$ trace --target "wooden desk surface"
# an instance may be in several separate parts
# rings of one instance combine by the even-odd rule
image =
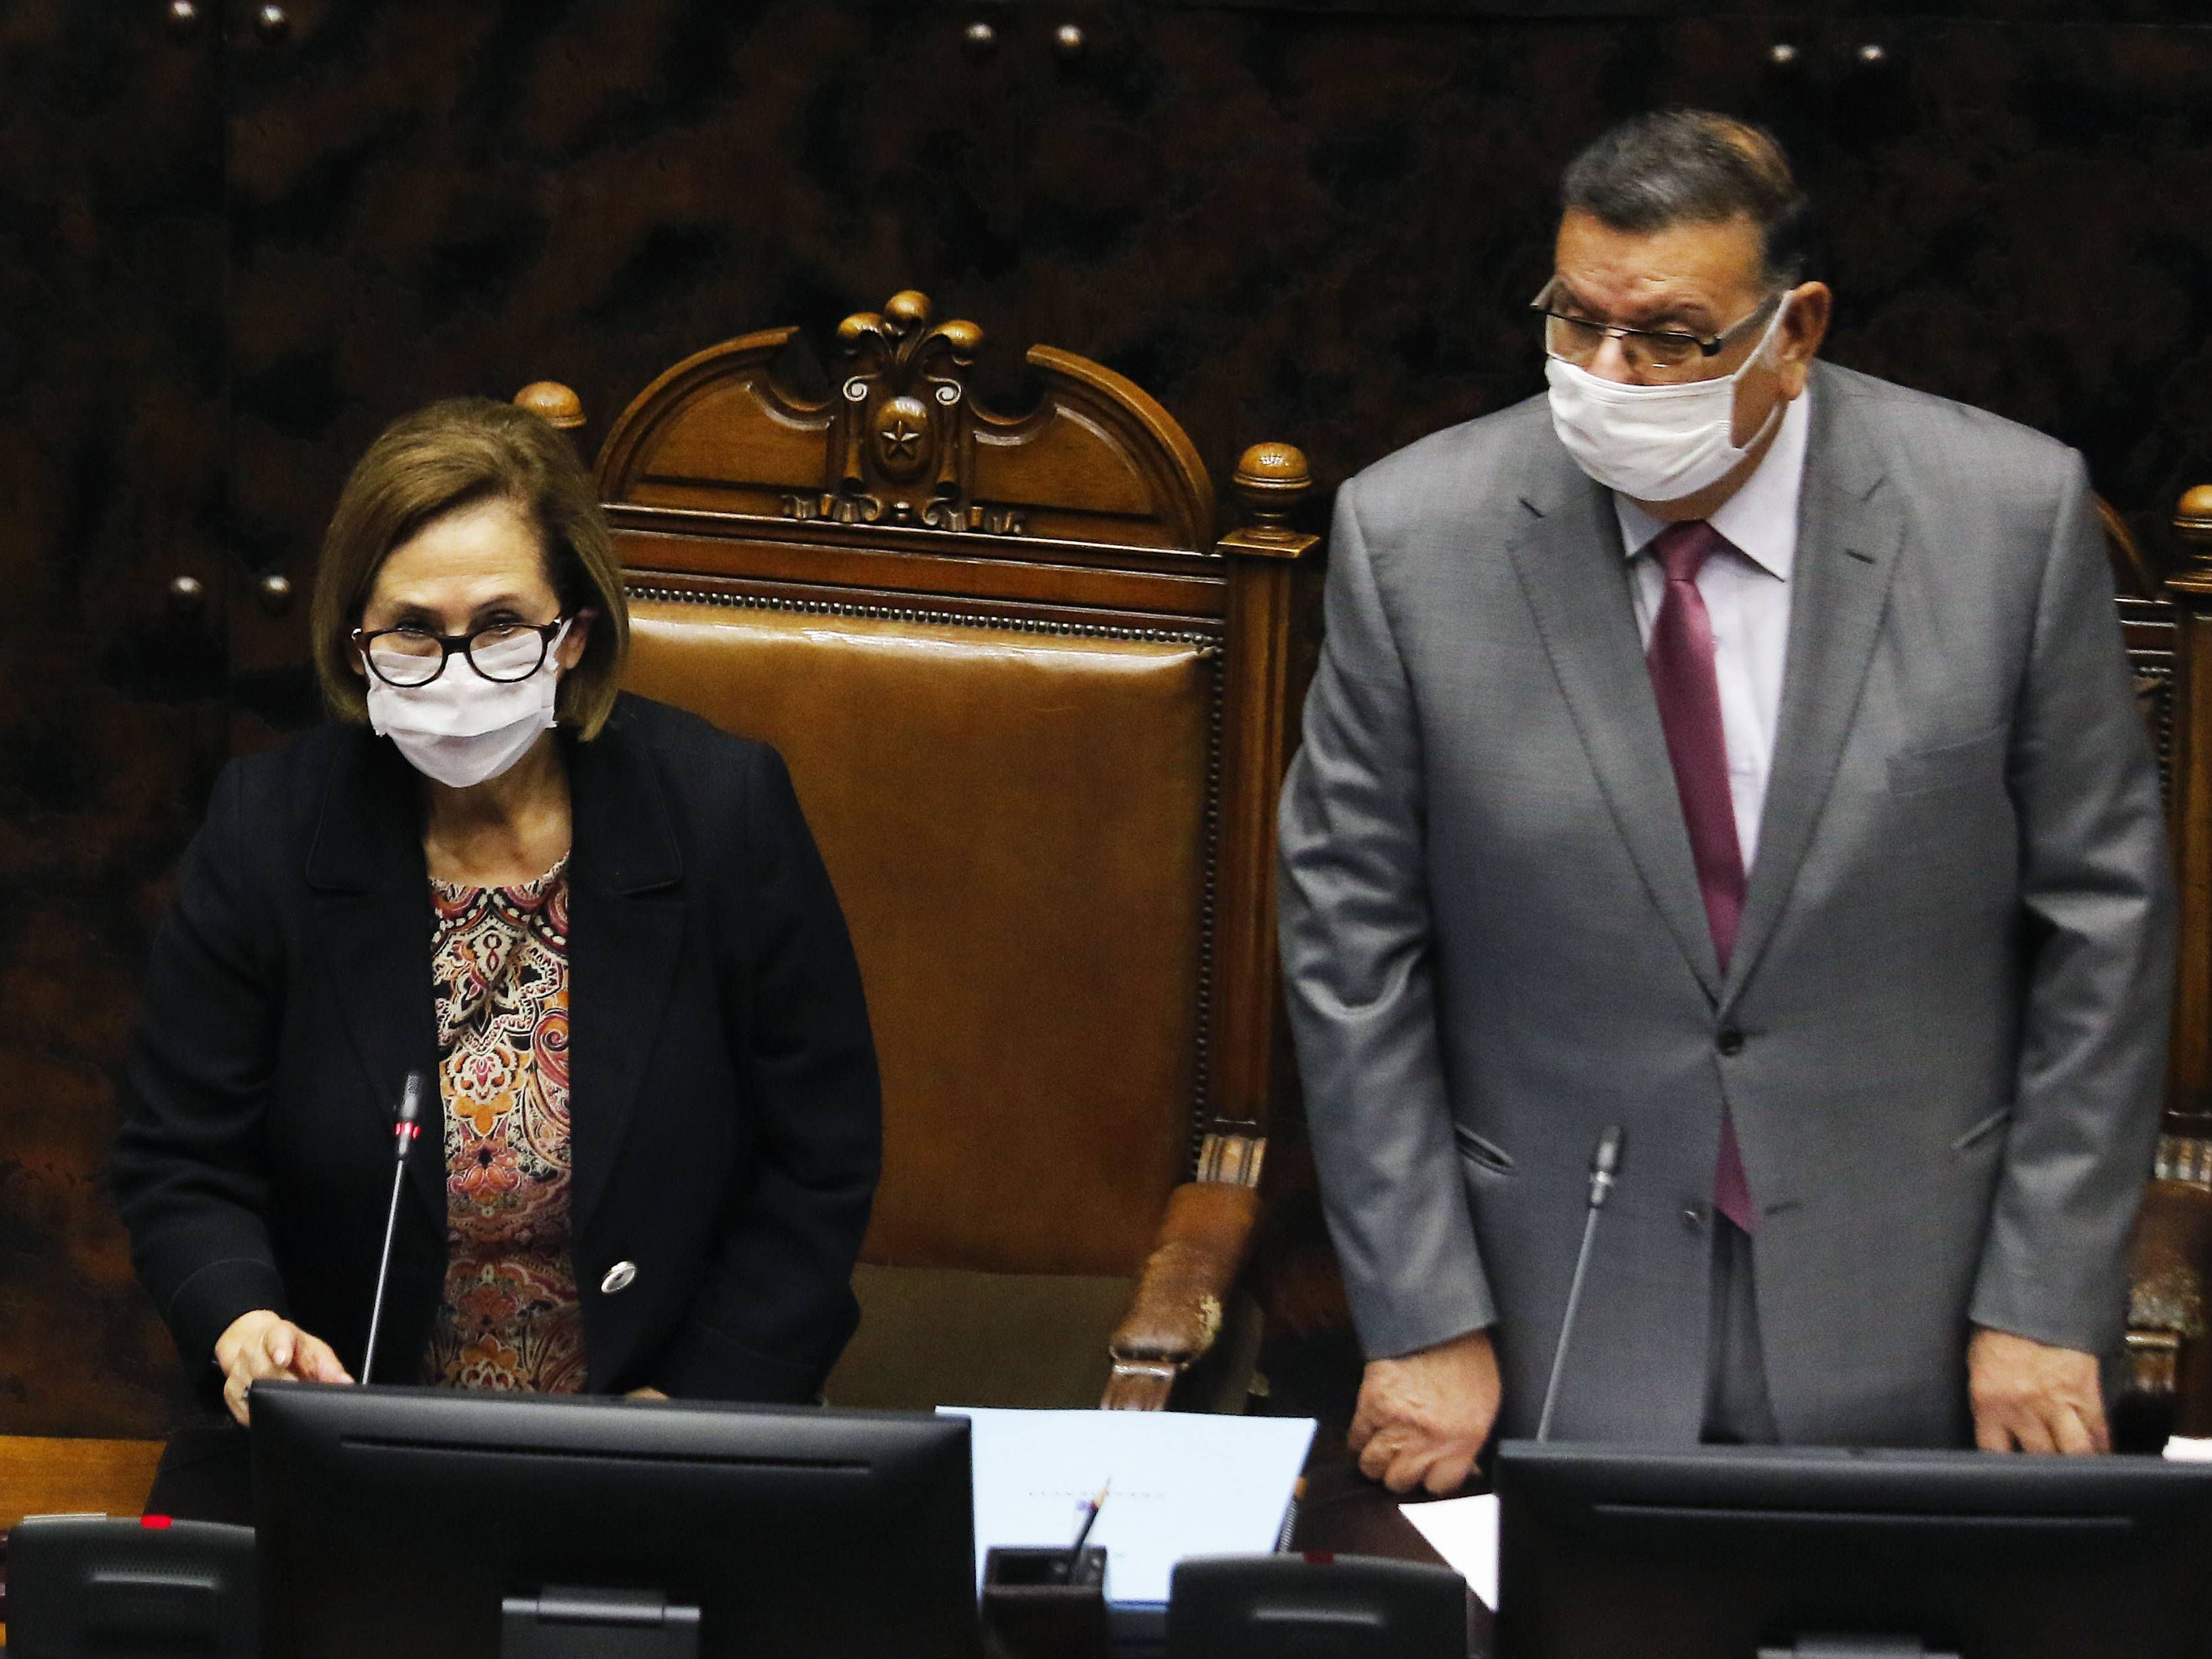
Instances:
[[[0,1528],[11,1527],[28,1514],[94,1511],[133,1516],[141,1513],[164,1446],[160,1441],[0,1437]]]

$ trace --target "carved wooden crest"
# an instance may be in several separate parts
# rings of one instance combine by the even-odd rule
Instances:
[[[837,476],[824,494],[822,510],[844,522],[918,522],[939,529],[968,528],[972,453],[970,412],[964,376],[983,337],[977,325],[960,319],[935,324],[927,296],[910,289],[893,295],[882,313],[861,313],[844,319],[838,334],[848,359],[832,447]]]
[[[976,405],[967,380],[984,335],[971,321],[937,319],[928,297],[908,289],[840,325],[833,394],[820,403],[797,398],[775,379],[774,363],[797,331],[775,330],[729,341],[677,364],[639,396],[614,423],[599,461],[602,493],[611,507],[698,511],[987,539],[1036,538],[1210,555],[1213,539],[1213,493],[1204,467],[1179,425],[1146,393],[1101,364],[1045,345],[1026,353],[1044,389],[1036,409],[1006,417]]]

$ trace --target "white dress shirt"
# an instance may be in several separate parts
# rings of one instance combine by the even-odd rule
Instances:
[[[1786,407],[1773,443],[1750,477],[1709,520],[1734,550],[1717,550],[1703,566],[1696,583],[1709,611],[1715,642],[1719,696],[1738,842],[1747,872],[1752,867],[1771,763],[1786,663],[1790,601],[1811,395],[1810,387]],[[1616,491],[1613,501],[1627,555],[1639,630],[1647,647],[1665,592],[1664,569],[1644,549],[1666,525]]]

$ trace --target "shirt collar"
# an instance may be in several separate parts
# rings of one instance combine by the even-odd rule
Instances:
[[[1804,392],[1785,407],[1774,441],[1750,477],[1711,517],[1710,523],[1736,550],[1780,580],[1789,581],[1794,567],[1799,507],[1809,433],[1812,387],[1809,379]],[[1613,495],[1626,551],[1632,560],[1666,525],[1617,491]]]

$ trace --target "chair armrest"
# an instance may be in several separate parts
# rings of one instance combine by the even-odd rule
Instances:
[[[1259,1194],[1254,1188],[1220,1180],[1185,1182],[1172,1192],[1163,1225],[1128,1310],[1109,1342],[1114,1370],[1101,1405],[1105,1409],[1163,1409],[1177,1376],[1205,1355],[1219,1333],[1228,1299],[1251,1253],[1260,1209]]]
[[[2156,1180],[2147,1183],[2133,1255],[2127,1339],[2128,1388],[2132,1410],[2155,1412],[2178,1433],[2204,1433],[2212,1402],[2199,1398],[2205,1329],[2206,1266],[2212,1258],[2212,1192],[2192,1182]]]

